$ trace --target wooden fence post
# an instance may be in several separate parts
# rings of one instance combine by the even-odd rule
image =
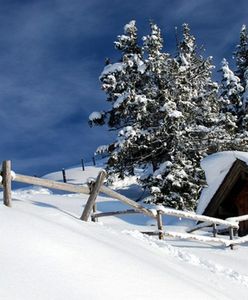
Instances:
[[[82,170],[85,171],[84,159],[81,159]]]
[[[161,211],[158,210],[157,213],[157,224],[159,232],[159,239],[162,240],[164,236],[163,233],[163,227],[162,216]]]
[[[217,235],[217,227],[215,223],[213,223],[212,227],[213,225],[213,237],[216,237]]]
[[[63,178],[63,182],[66,183],[67,182],[65,170],[63,167],[62,172]]]
[[[92,208],[92,211],[93,213],[91,217],[91,221],[95,222],[99,221],[97,220],[99,219],[94,216],[97,210],[97,206],[95,201],[94,204]]]
[[[234,230],[232,226],[231,228],[230,226],[229,231],[230,240],[233,240],[234,236]],[[234,249],[234,245],[232,244],[230,244],[231,251],[232,250]]]
[[[9,160],[7,161],[3,161],[2,166],[3,187],[3,202],[5,206],[11,207],[12,206],[11,191],[11,161]]]
[[[85,206],[84,210],[80,219],[84,221],[88,221],[89,217],[95,203],[96,198],[99,192],[104,180],[106,176],[106,171],[102,170],[104,171],[100,171],[95,183],[94,184],[87,202]]]

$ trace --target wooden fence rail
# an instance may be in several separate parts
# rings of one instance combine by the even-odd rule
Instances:
[[[200,222],[205,222],[209,223],[209,225],[215,224],[219,225],[223,225],[227,227],[232,227],[236,229],[240,228],[239,227],[237,223],[231,220],[224,220],[212,217],[209,217],[204,215],[200,215],[190,212],[181,211],[164,207],[166,208],[161,208],[161,213],[165,215],[169,215],[181,218],[189,219],[194,220]]]
[[[102,185],[99,191],[105,194],[126,204],[132,207],[138,211],[143,214],[151,217],[152,218],[156,218],[156,214],[155,214],[150,210],[144,207],[133,200],[130,199],[122,195],[115,191],[114,191],[107,187]]]
[[[98,218],[103,217],[113,216],[120,215],[135,214],[139,214],[140,212],[136,210],[132,209],[126,209],[128,210],[118,211],[109,212],[97,213],[93,213],[92,216],[91,215],[93,221]]]
[[[248,219],[248,215],[241,215],[243,216],[234,217],[230,217],[225,220],[232,222],[236,222],[239,223],[237,222],[247,221]]]
[[[66,183],[59,182],[51,180],[40,178],[29,176],[19,174],[15,174],[15,179],[14,177],[13,181],[35,185],[41,186],[53,189],[61,190],[76,193],[90,194],[90,191],[88,186],[82,186]]]

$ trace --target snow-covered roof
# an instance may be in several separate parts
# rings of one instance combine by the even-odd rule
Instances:
[[[244,161],[248,166],[248,152],[232,151],[226,151],[222,152],[219,152],[208,156],[202,160],[201,165],[205,172],[208,186],[204,188],[201,194],[198,204],[197,210],[197,214],[201,214],[204,212],[212,198],[216,192],[235,161],[238,159]]]

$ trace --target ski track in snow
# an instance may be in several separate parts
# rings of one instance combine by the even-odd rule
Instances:
[[[248,275],[243,275],[234,270],[230,268],[226,268],[218,264],[213,263],[209,260],[202,259],[193,254],[188,253],[168,244],[166,241],[157,240],[154,238],[141,233],[138,231],[123,230],[122,233],[129,235],[148,244],[150,246],[162,250],[162,252],[168,255],[195,266],[198,266],[208,270],[213,273],[224,276],[228,278],[237,282],[238,283],[248,287]]]

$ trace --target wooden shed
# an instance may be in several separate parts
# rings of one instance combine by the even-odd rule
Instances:
[[[203,213],[205,215],[225,219],[229,217],[233,217],[248,214],[248,166],[243,160],[236,159],[222,182],[213,196],[209,202]],[[248,221],[240,222],[239,236],[243,236],[248,234]]]

